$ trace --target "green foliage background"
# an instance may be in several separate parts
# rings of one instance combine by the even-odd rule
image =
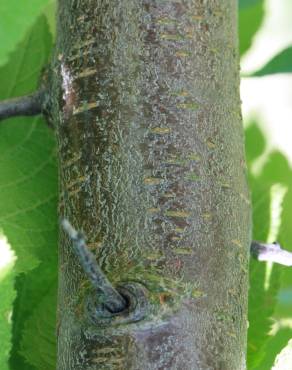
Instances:
[[[55,370],[55,337],[57,274],[57,174],[55,140],[52,132],[40,117],[26,118],[22,117],[8,120],[0,124],[0,230],[7,239],[17,258],[12,269],[7,271],[0,283],[0,370],[16,370]],[[27,1],[27,6],[20,6],[19,1],[1,1],[0,6],[1,21],[0,32],[1,42],[0,57],[0,100],[29,93],[36,89],[41,70],[48,61],[52,47],[52,35],[48,26],[52,23],[51,3],[44,0]],[[2,23],[3,15],[7,15],[7,19]]]
[[[57,173],[55,140],[52,132],[40,118],[16,118],[0,123],[0,260],[10,247],[10,262],[5,266],[0,265],[0,370],[54,370],[56,351],[55,334],[56,324],[57,260]],[[0,82],[0,100],[29,93],[35,90],[42,69],[49,59],[54,37],[54,2],[50,0],[29,0],[21,7],[18,0],[0,0]],[[292,343],[287,343],[292,336],[291,314],[292,299],[281,300],[281,292],[292,291],[292,271],[280,266],[269,266],[251,260],[250,269],[249,328],[248,339],[248,369],[267,370],[272,368],[279,353],[274,369],[280,370],[284,359],[291,358]],[[278,187],[285,190],[282,211],[278,212],[276,222],[280,227],[279,240],[288,250],[292,245],[292,232],[289,225],[292,219],[292,210],[288,209],[292,199],[292,171],[284,154],[279,151],[271,152],[261,171],[256,176],[251,169],[253,165],[265,150],[266,138],[256,121],[247,123],[246,136],[247,159],[253,206],[253,238],[265,241],[270,234],[272,193]],[[259,31],[265,17],[263,0],[239,0],[240,54],[244,55],[252,46],[255,34]],[[272,74],[292,72],[292,46],[281,52],[251,76],[255,78]],[[2,242],[7,238],[9,245]],[[267,285],[267,273],[270,273]]]

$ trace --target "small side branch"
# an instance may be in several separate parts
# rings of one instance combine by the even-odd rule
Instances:
[[[271,244],[265,244],[257,241],[253,241],[251,245],[251,253],[253,257],[260,261],[268,261],[276,263],[287,266],[292,266],[292,253],[281,248],[280,244],[276,242]]]
[[[45,92],[42,88],[33,94],[16,98],[0,101],[0,120],[2,120],[10,117],[19,116],[30,116],[37,115],[42,113],[42,108]]]
[[[73,243],[75,253],[79,259],[81,265],[87,276],[91,282],[93,287],[100,293],[101,299],[106,308],[112,313],[122,312],[126,308],[127,304],[126,300],[122,296],[113,286],[104,274],[98,265],[94,256],[88,248],[85,242],[83,235],[79,232],[74,229],[67,219],[63,219],[62,224],[63,228],[72,241]]]

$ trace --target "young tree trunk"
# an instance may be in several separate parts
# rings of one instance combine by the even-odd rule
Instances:
[[[105,274],[127,300],[128,307],[125,311],[113,313],[97,302],[99,293],[91,288],[73,252],[71,242],[61,230],[60,238],[59,316],[58,331],[58,370],[97,369],[137,369],[226,370],[245,369],[247,317],[248,263],[250,239],[250,206],[246,178],[242,125],[240,112],[237,31],[237,0],[139,0],[59,0],[57,41],[51,79],[51,109],[58,140],[60,173],[60,214],[86,235],[88,244]]]

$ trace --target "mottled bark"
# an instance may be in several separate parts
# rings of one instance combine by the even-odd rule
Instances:
[[[59,0],[57,45],[52,71],[52,115],[58,138],[60,173],[60,214],[86,235],[89,246],[106,275],[122,292],[136,285],[144,292],[143,314],[139,319],[132,313],[105,317],[92,311],[95,292],[91,288],[73,253],[70,240],[61,231],[60,242],[59,320],[58,327],[58,370],[97,369],[179,369],[183,370],[206,369],[238,370],[245,369],[247,318],[248,260],[250,240],[250,205],[247,187],[239,93],[239,75],[237,43],[237,0],[186,0],[182,1],[126,0]]]

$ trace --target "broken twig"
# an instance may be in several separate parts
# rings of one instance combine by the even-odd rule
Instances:
[[[256,241],[253,241],[251,245],[251,253],[253,257],[260,261],[267,261],[276,263],[287,266],[292,266],[292,252],[282,249],[279,243],[275,242],[271,244],[267,244]]]

